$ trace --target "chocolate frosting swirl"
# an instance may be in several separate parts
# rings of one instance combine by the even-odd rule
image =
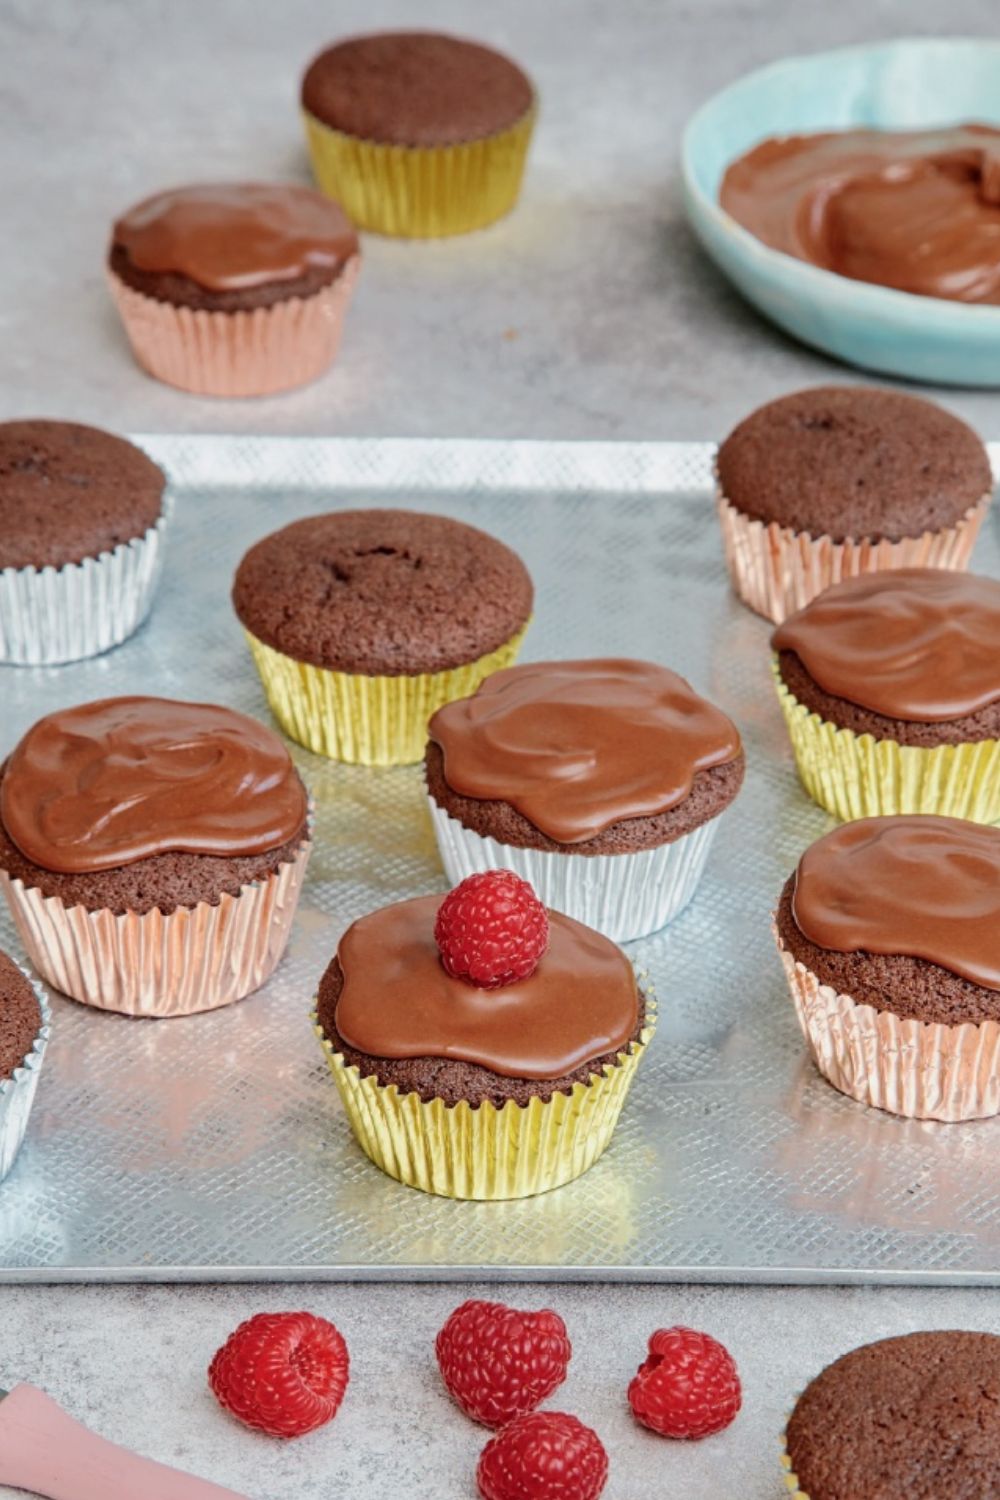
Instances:
[[[123,248],[132,264],[143,271],[180,274],[210,291],[235,291],[298,278],[315,269],[335,271],[359,250],[356,232],[339,206],[317,192],[296,184],[230,184],[198,184],[160,193],[135,205],[114,224],[114,244]]]
[[[341,940],[337,953],[344,984],[336,1009],[336,1029],[350,1047],[377,1058],[453,1058],[480,1065],[505,1076],[541,1080],[561,1078],[600,1056],[627,1046],[638,1024],[637,987],[631,964],[619,947],[593,930],[559,913],[550,912],[549,946],[529,979],[491,991],[479,990],[446,974],[433,935],[440,897],[431,895],[385,907],[353,923]]]
[[[804,936],[819,947],[839,952],[905,956],[923,959],[984,988],[1000,991],[1000,830],[966,820],[924,815],[868,818],[842,825],[805,850],[798,867],[793,898],[793,918]]]
[[[508,802],[546,836],[566,845],[586,841],[620,820],[655,815],[680,804],[690,793],[696,772],[737,759],[741,752],[740,736],[728,717],[698,696],[683,678],[660,665],[627,659],[528,663],[492,674],[472,697],[446,705],[431,718],[430,737],[443,750],[445,778],[454,791],[464,796]]]
[[[10,838],[27,858],[45,869],[68,874],[111,870],[163,852],[245,856],[276,849],[293,839],[307,821],[306,794],[283,742],[268,727],[225,707],[144,697],[123,697],[97,701],[47,715],[28,731],[10,756],[0,787],[0,817]]]
[[[731,163],[719,190],[721,206],[767,246],[847,277],[921,295],[973,303],[1000,303],[1000,130],[983,125],[969,124],[931,131],[900,132],[856,130],[768,139]]]
[[[770,637],[775,651],[793,651],[814,681],[828,693],[887,717],[916,722],[944,722],[969,715],[1000,699],[1000,581],[944,569],[909,569],[859,576],[832,586],[779,626]]]

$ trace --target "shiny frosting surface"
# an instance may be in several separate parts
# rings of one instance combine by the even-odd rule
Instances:
[[[729,718],[699,696],[681,676],[659,665],[627,659],[526,663],[491,675],[472,697],[445,705],[431,719],[430,736],[442,749],[446,782],[460,795],[507,802],[547,836],[565,845],[585,841],[621,820],[666,812],[689,796],[695,773],[738,758],[741,738]]]
[[[355,922],[344,935],[337,950],[344,983],[336,1008],[336,1029],[351,1047],[375,1057],[456,1059],[480,1065],[502,1075],[526,1079],[555,1080],[628,1043],[638,1025],[638,997],[632,965],[616,945],[593,930],[559,913],[551,912],[549,946],[529,979],[493,990],[479,990],[445,973],[434,937],[434,924],[441,897],[431,895],[385,907]]]
[[[292,840],[306,822],[307,806],[304,790],[282,740],[262,723],[224,707],[145,697],[124,697],[95,701],[48,715],[31,728],[10,755],[0,788],[0,816],[11,839],[28,859],[46,869],[66,873],[84,873],[116,868],[156,854],[171,852],[239,856],[266,852]]]
[[[987,989],[1000,990],[1000,829],[960,819],[915,815],[864,819],[842,825],[809,847],[798,863],[792,911],[799,929],[810,941],[827,950],[922,958]]]
[[[964,717],[1000,699],[1000,581],[944,569],[913,569],[871,574],[848,580],[829,588],[777,628],[771,637],[774,649],[793,651],[815,682],[828,693],[885,716],[914,722],[941,722]]]
[[[230,184],[198,184],[156,194],[131,208],[114,225],[114,242],[123,247],[132,263],[144,271],[181,274],[208,290],[223,291],[246,289],[303,276],[313,268],[335,270],[359,249],[356,233],[340,207],[311,189],[295,184]]]
[[[1000,303],[1000,129],[972,123],[929,131],[902,132],[855,130],[767,139],[728,167],[720,191],[721,207],[768,246],[842,275],[921,295],[977,303]]]

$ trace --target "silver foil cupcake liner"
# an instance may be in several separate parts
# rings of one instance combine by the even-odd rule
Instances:
[[[546,906],[578,920],[617,942],[631,941],[657,931],[678,916],[691,900],[701,878],[717,828],[718,818],[714,818],[673,842],[632,853],[590,856],[506,845],[468,829],[428,797],[434,829],[443,865],[453,886],[469,875],[493,869],[510,869],[529,882]]]
[[[36,1093],[42,1065],[50,1036],[52,1015],[47,998],[42,987],[19,965],[31,985],[39,1004],[41,1019],[39,1031],[26,1057],[9,1078],[0,1081],[0,1182],[11,1171],[23,1141]]]
[[[164,536],[171,508],[167,499],[160,518],[144,535],[75,565],[0,569],[0,663],[28,666],[57,665],[99,655],[124,642],[143,623],[151,608],[162,566]]]

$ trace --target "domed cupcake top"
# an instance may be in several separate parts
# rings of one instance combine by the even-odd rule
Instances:
[[[24,856],[45,869],[69,874],[114,869],[164,852],[242,856],[273,850],[292,840],[303,827],[308,813],[305,792],[282,740],[265,725],[225,707],[145,697],[105,699],[50,714],[30,729],[10,755],[0,785],[0,817],[7,834]]]
[[[446,783],[463,796],[506,801],[550,838],[566,845],[586,841],[618,821],[661,813],[679,804],[690,794],[696,773],[737,759],[742,754],[739,732],[725,715],[699,696],[681,676],[659,665],[625,658],[530,663],[493,673],[471,697],[444,706],[431,719],[430,738],[442,749]]]
[[[811,845],[800,858],[791,902],[795,923],[806,938],[820,948],[840,952],[906,956],[922,959],[986,989],[1000,991],[1000,829],[960,819],[926,815],[868,818],[844,824]]]
[[[911,569],[859,576],[831,587],[778,627],[771,637],[774,650],[793,652],[816,683],[827,692],[887,717],[910,721],[937,722],[961,718],[1000,700],[1000,581],[942,569]]]

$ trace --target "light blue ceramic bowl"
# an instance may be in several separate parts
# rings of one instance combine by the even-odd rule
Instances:
[[[932,40],[914,39],[786,59],[749,75],[711,98],[691,119],[683,137],[682,158],[686,207],[692,225],[710,255],[744,295],[778,325],[796,337],[851,364],[923,382],[1000,387],[1000,306],[975,306],[912,295],[845,278],[767,248],[721,209],[717,201],[720,182],[727,164],[766,136],[863,126],[898,129],[927,128],[970,121],[1000,124],[1000,42],[977,39]]]

